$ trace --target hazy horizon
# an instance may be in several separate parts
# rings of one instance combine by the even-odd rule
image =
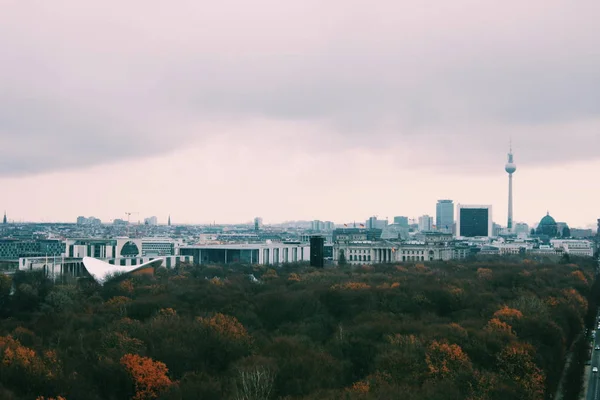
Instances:
[[[506,225],[508,180],[504,168],[511,138],[517,170],[514,176],[514,221],[534,225],[549,211],[554,218],[573,227],[593,227],[600,216],[596,175],[600,168],[600,2],[590,0],[510,1],[490,5],[473,0],[442,1],[382,1],[375,7],[362,1],[281,3],[273,0],[205,2],[183,0],[175,4],[136,0],[126,3],[59,0],[49,3],[39,1],[6,3],[0,16],[0,64],[0,186],[3,190],[0,206],[14,220],[74,222],[78,215],[95,216],[106,222],[116,218],[126,219],[125,211],[139,211],[139,219],[155,215],[163,223],[170,213],[174,223],[240,223],[261,215],[266,223],[289,220],[363,221],[373,215],[384,217],[434,215],[436,200],[449,198],[460,204],[492,204],[495,223]]]

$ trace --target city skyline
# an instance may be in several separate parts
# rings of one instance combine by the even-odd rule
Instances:
[[[435,215],[436,200],[450,198],[457,204],[492,204],[496,223],[507,222],[506,149],[511,136],[519,170],[514,177],[514,222],[537,223],[548,209],[555,219],[573,226],[593,226],[599,214],[594,172],[600,170],[600,67],[599,2],[584,0],[574,5],[567,0],[489,3],[463,0],[426,6],[416,0],[379,2],[377,7],[335,0],[327,5],[311,0],[289,5],[271,0],[206,4],[184,0],[175,5],[153,2],[120,4],[116,14],[114,4],[92,0],[84,5],[67,0],[50,3],[13,2],[4,6],[0,18],[0,60],[4,72],[0,77],[0,182],[4,195],[0,203],[10,219],[73,221],[81,214],[110,221],[130,210],[165,221],[170,212],[174,223],[235,223],[261,216],[268,222],[317,219],[344,222],[372,217]],[[143,18],[130,18],[143,8]]]

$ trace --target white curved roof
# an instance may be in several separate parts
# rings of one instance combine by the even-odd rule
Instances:
[[[158,267],[162,264],[163,260],[162,258],[157,258],[148,262],[138,265],[131,265],[127,266],[113,265],[98,259],[90,257],[83,257],[83,264],[88,273],[101,285],[111,276],[115,274],[121,274],[133,272],[150,267]]]

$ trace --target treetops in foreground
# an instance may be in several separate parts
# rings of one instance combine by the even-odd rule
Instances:
[[[508,262],[500,260],[483,262],[386,265],[321,270],[299,265],[274,269],[257,265],[184,267],[158,271],[155,277],[118,276],[100,286],[89,279],[54,284],[37,273],[18,273],[11,278],[0,275],[0,398],[5,399],[279,399],[543,399],[555,394],[568,348],[582,331],[589,308],[595,308],[597,292],[591,260],[577,260],[571,264],[548,264],[529,261]],[[252,273],[260,283],[247,279]]]

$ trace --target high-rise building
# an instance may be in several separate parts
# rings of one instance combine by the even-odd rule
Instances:
[[[369,218],[366,222],[364,226],[368,229],[381,229],[385,228],[388,224],[388,220],[387,219],[383,220],[380,220],[376,217],[378,216],[374,216]]]
[[[7,224],[7,217],[6,212],[5,210],[3,220],[3,224]]]
[[[418,228],[420,232],[428,232],[433,230],[433,218],[428,215],[424,215],[418,218]]]
[[[157,217],[156,216],[152,216],[144,219],[144,223],[145,225],[156,226],[158,223]]]
[[[324,266],[324,236],[311,236],[310,241],[310,265],[314,267],[323,268]]]
[[[168,219],[168,224],[166,225],[171,226],[171,218],[169,214]]]
[[[436,230],[446,233],[451,233],[454,222],[454,204],[452,200],[438,200],[436,207]]]
[[[465,205],[457,204],[456,236],[461,237],[489,237],[493,236],[492,205]]]
[[[395,216],[394,219],[394,224],[397,224],[401,226],[401,227],[405,227],[408,228],[409,224],[409,222],[408,217],[404,216]]]
[[[505,170],[509,175],[509,179],[508,202],[508,215],[507,228],[510,233],[513,228],[513,191],[512,180],[513,174],[517,168],[515,163],[514,163],[512,151],[512,144],[510,150],[508,154],[508,161],[505,166]]]
[[[263,224],[263,219],[260,217],[255,217],[254,220],[254,229],[255,231],[259,231]]]

